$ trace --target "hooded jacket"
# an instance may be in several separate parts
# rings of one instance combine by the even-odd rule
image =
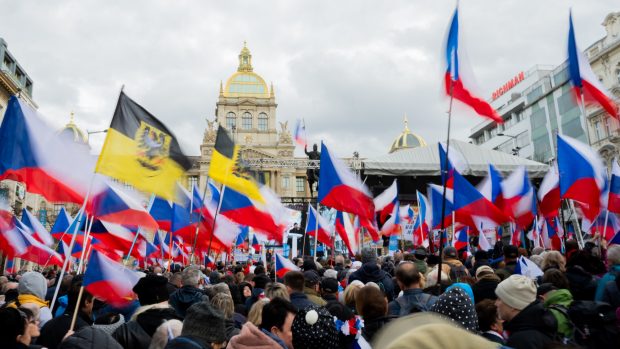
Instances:
[[[59,349],[88,349],[92,348],[109,349],[122,349],[121,345],[113,339],[110,335],[99,329],[89,326],[82,328],[66,339],[60,344]]]
[[[181,318],[185,317],[187,309],[192,305],[204,301],[209,301],[208,296],[199,289],[193,286],[183,286],[172,294],[170,296],[168,302]]]
[[[227,346],[228,349],[247,349],[251,348],[260,349],[267,349],[280,348],[281,345],[254,325],[248,322],[242,327],[240,334],[232,337]]]
[[[550,310],[557,322],[557,332],[565,338],[573,338],[573,333],[570,324],[569,319],[559,310],[553,309],[552,305],[559,305],[567,309],[568,309],[573,301],[573,297],[569,291],[565,289],[560,289],[549,293],[550,294],[544,302],[544,307]]]
[[[392,279],[389,275],[379,268],[379,266],[374,262],[369,262],[362,265],[360,269],[352,273],[349,277],[349,284],[355,280],[359,280],[365,284],[369,282],[374,282],[382,286],[382,290],[386,295],[389,301],[393,300],[394,292],[394,285]]]
[[[504,330],[509,333],[508,339],[505,345],[517,349],[541,349],[552,342],[556,334],[557,322],[552,314],[544,308],[542,303],[537,300],[526,307],[510,321],[504,322]]]

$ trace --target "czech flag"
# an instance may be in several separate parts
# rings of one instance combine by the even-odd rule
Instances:
[[[413,222],[415,217],[415,213],[410,204],[408,204],[408,205],[400,207],[399,212],[400,218],[405,222],[411,223]]]
[[[401,221],[399,211],[399,206],[398,201],[392,210],[390,218],[383,224],[381,231],[382,236],[390,236],[394,235],[399,234],[401,230],[401,225],[400,227]]]
[[[484,99],[474,96],[465,85],[466,78],[461,74],[469,70],[460,68],[466,68],[465,56],[460,54],[459,26],[458,13],[458,6],[454,13],[448,33],[446,47],[446,59],[447,67],[445,75],[445,90],[447,95],[452,97],[471,107],[477,114],[491,119],[499,123],[503,122],[502,118]]]
[[[378,227],[375,219],[370,219],[362,217],[356,216],[358,218],[357,220],[360,226],[361,227],[365,228],[368,233],[373,241],[377,242],[381,236],[380,235]]]
[[[349,212],[364,218],[370,219],[374,218],[375,210],[372,195],[368,189],[362,182],[342,161],[331,154],[323,142],[321,145],[320,166],[320,174],[321,182],[319,186],[318,199],[321,204],[334,208],[339,211]]]
[[[428,201],[424,195],[418,191],[416,191],[416,195],[418,206],[418,213],[413,224],[413,229],[419,229],[423,225],[427,223],[429,219]]]
[[[477,190],[488,200],[494,204],[498,207],[503,207],[502,198],[503,200],[502,191],[502,176],[492,164],[489,164],[488,173],[486,177],[476,186]]]
[[[13,257],[18,256],[26,251],[26,246],[20,233],[14,223],[13,215],[9,210],[8,212],[8,207],[0,209],[0,250],[6,255]]]
[[[62,137],[55,132],[55,128],[48,125],[44,122],[37,112],[17,97],[12,96],[9,101],[0,130],[0,179],[10,179],[25,183],[29,192],[39,194],[51,202],[65,202],[82,203],[92,177],[95,160],[90,154],[88,148],[74,142],[72,138]]]
[[[72,233],[67,231],[70,225],[73,220],[69,214],[66,211],[62,206],[56,218],[56,220],[50,231],[50,233],[53,237],[57,239],[61,239],[62,235],[66,233]]]
[[[554,164],[545,175],[540,185],[538,192],[538,198],[540,202],[540,211],[545,218],[553,217],[557,216],[561,201],[560,196],[559,178],[557,164]]]
[[[126,305],[134,298],[133,287],[136,285],[140,278],[136,272],[128,269],[121,264],[114,261],[96,250],[93,250],[84,276],[83,287],[96,298],[114,306],[121,307]]]
[[[48,246],[52,246],[54,242],[53,238],[47,230],[41,223],[38,219],[33,216],[29,211],[24,208],[22,212],[22,218],[21,220],[24,225],[29,228],[36,240]]]
[[[294,135],[294,139],[296,143],[297,144],[301,147],[305,148],[307,145],[305,126],[302,120],[298,118],[296,125]]]
[[[93,198],[91,206],[87,208],[87,212],[95,216],[99,219],[109,222],[137,228],[139,226],[153,231],[159,228],[155,219],[150,215],[148,211],[137,198],[112,183],[106,183],[106,188]]]
[[[255,251],[255,253],[260,253],[261,249],[261,245],[258,240],[256,234],[254,234],[252,240],[252,247]]]
[[[350,219],[349,215],[344,213],[341,211],[337,211],[336,216],[335,228],[340,237],[352,256],[358,251],[360,240],[359,234],[354,227]]]
[[[241,226],[238,234],[236,238],[235,246],[239,247],[240,248],[248,248],[248,241],[249,227],[245,226]]]
[[[300,268],[299,268],[288,259],[277,253],[275,255],[276,262],[275,260],[276,275],[281,278],[283,278],[285,274],[291,271],[300,271]]]
[[[395,206],[398,202],[398,196],[397,179],[395,179],[391,185],[384,191],[380,194],[373,200],[375,207],[375,212],[380,212],[380,217],[379,221],[382,225],[386,221],[387,217],[391,214]]]
[[[453,172],[463,172],[467,168],[467,164],[462,154],[455,149],[456,148],[451,148],[449,152],[446,152],[445,147],[443,143],[438,143],[441,177],[443,185],[444,184],[449,188],[453,188]]]
[[[612,170],[609,191],[608,204],[607,206],[609,211],[615,213],[620,213],[620,167],[615,159],[612,163]]]
[[[101,248],[113,251],[119,251],[123,253],[127,253],[131,247],[136,233],[121,225],[100,220],[95,220],[91,228],[90,236],[97,240],[96,245]]]
[[[488,200],[472,185],[459,173],[455,170],[454,175],[454,209],[457,221],[469,226],[475,227],[472,216],[484,217],[496,223],[503,223],[509,220],[495,205]]]
[[[613,117],[618,118],[618,107],[613,101],[613,97],[602,85],[592,70],[588,60],[579,48],[576,43],[572,18],[572,13],[570,13],[569,18],[568,53],[568,57],[570,80],[579,104],[583,95],[585,103],[599,104],[607,113]]]
[[[310,236],[317,237],[318,241],[324,244],[329,246],[333,246],[332,234],[330,224],[323,216],[319,215],[313,207],[310,204],[308,207],[308,214],[306,228],[306,234]]]
[[[82,247],[79,243],[75,242],[72,250],[70,252],[69,247],[69,245],[64,241],[59,241],[58,246],[55,251],[65,258],[72,258],[70,257],[80,258],[82,253]]]
[[[453,240],[453,247],[455,247],[457,251],[466,250],[470,249],[469,248],[469,247],[468,227],[464,227],[456,232],[454,237]]]
[[[443,191],[443,187],[431,183],[428,187],[428,195],[431,212],[431,229],[440,229],[443,220],[444,222],[444,227],[450,226],[452,224],[453,198],[453,190],[446,187],[446,193],[445,200],[446,198],[444,216],[441,218],[442,209]]]
[[[139,238],[133,250],[131,255],[135,258],[140,261],[144,261],[148,259],[153,257],[157,257],[156,255],[159,251],[158,247],[144,238]]]
[[[207,268],[215,269],[216,267],[215,261],[209,256],[205,253],[203,255],[203,265]]]
[[[561,225],[556,217],[544,219],[542,230],[542,236],[543,240],[544,248],[548,248],[560,251],[562,243],[560,238],[564,235],[562,229]]]
[[[265,210],[264,206],[252,200],[248,197],[230,188],[226,187],[222,192],[222,199],[219,213],[233,221],[239,224],[251,227],[267,235],[269,240],[273,240],[282,241],[284,227],[279,224],[269,212]]]
[[[155,196],[151,205],[149,212],[158,225],[161,230],[170,231],[172,222],[172,207],[169,201],[165,199]]]
[[[521,166],[506,178],[502,183],[504,213],[512,217],[515,221],[518,227],[525,228],[529,226],[534,219],[537,212],[537,200],[534,189],[529,180],[525,167]]]
[[[15,235],[11,236],[17,238],[16,241],[11,241],[14,243],[13,247],[18,247],[22,252],[17,255],[20,258],[41,265],[52,265],[63,266],[63,257],[51,248],[36,240],[29,229],[15,218],[14,221]]]
[[[601,196],[606,184],[607,170],[603,162],[597,152],[585,144],[575,139],[557,134],[557,154],[558,160],[560,192],[561,198],[572,199],[580,203],[585,217],[592,222],[597,217],[601,209]]]

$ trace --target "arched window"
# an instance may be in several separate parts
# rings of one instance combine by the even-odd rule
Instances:
[[[236,117],[235,113],[231,112],[228,112],[226,116],[226,128],[230,130],[231,130],[236,127]]]
[[[261,131],[267,131],[268,129],[268,118],[267,114],[263,113],[260,113],[258,117],[258,130]]]
[[[249,112],[245,112],[242,117],[242,129],[247,130],[251,129],[252,127],[252,116]]]

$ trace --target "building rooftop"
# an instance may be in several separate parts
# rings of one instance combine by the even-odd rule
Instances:
[[[389,153],[392,153],[399,150],[404,149],[410,148],[425,147],[427,144],[424,139],[417,135],[411,132],[408,127],[408,121],[406,117],[404,119],[404,129],[397,137],[393,142],[391,147]]]
[[[239,64],[237,72],[232,75],[226,82],[225,87],[220,86],[220,94],[226,97],[251,97],[268,98],[273,97],[273,86],[270,94],[268,87],[263,78],[259,75],[253,72],[253,68],[251,62],[252,56],[244,41],[244,46],[239,55]]]

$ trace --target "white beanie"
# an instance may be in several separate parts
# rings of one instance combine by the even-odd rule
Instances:
[[[496,295],[507,305],[518,310],[522,310],[523,309],[536,300],[536,295],[537,291],[533,280],[523,275],[512,275],[500,283],[499,283],[495,291]]]

